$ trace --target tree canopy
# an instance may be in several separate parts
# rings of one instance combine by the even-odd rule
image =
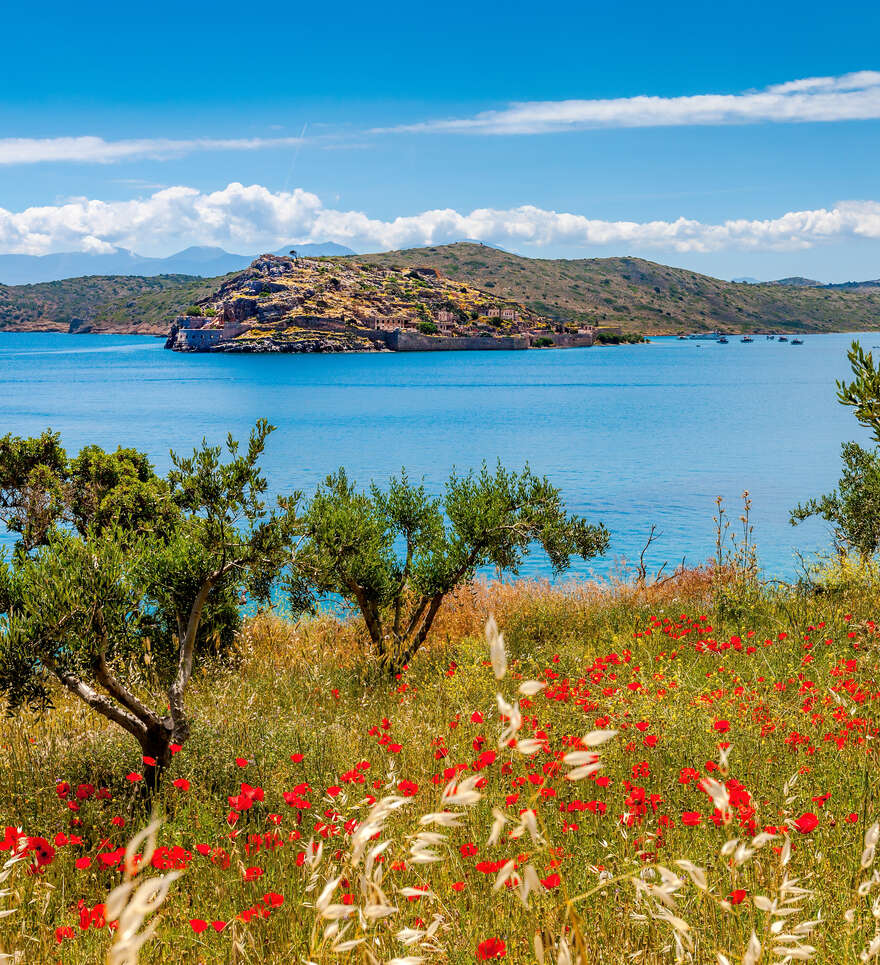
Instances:
[[[460,583],[472,578],[479,567],[490,566],[515,574],[533,543],[542,545],[556,573],[567,569],[572,555],[587,559],[606,551],[609,537],[604,527],[567,514],[559,492],[548,480],[534,475],[527,467],[522,473],[509,472],[499,465],[493,472],[484,465],[479,473],[451,474],[442,499],[428,495],[423,485],[412,485],[405,472],[392,479],[384,492],[374,485],[367,491],[359,491],[343,469],[329,476],[306,507],[302,517],[303,537],[297,564],[303,580],[318,594],[335,593],[360,610],[374,648],[384,667],[393,674],[408,663],[425,640],[444,597]]]
[[[266,600],[273,583],[289,562],[296,537],[296,495],[279,499],[270,509],[264,498],[267,484],[258,466],[271,426],[263,419],[254,427],[245,451],[229,436],[224,461],[222,448],[204,443],[187,458],[171,454],[172,471],[159,477],[144,454],[124,448],[110,454],[92,445],[70,460],[52,432],[33,439],[0,438],[0,512],[9,529],[20,536],[11,559],[0,563],[0,688],[11,712],[25,705],[41,709],[52,706],[53,679],[105,717],[119,725],[140,743],[147,764],[147,781],[154,787],[175,746],[184,744],[192,725],[183,700],[196,660],[220,638],[229,639],[239,624],[238,594],[245,591]]]

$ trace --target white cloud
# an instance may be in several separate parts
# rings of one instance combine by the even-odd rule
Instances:
[[[195,139],[181,140],[162,138],[129,139],[110,141],[94,136],[74,136],[45,138],[0,138],[0,165],[28,164],[46,162],[111,163],[132,159],[164,159],[181,156],[195,152],[214,151],[250,151],[270,148],[300,145],[303,139],[295,137],[236,139]]]
[[[452,209],[437,209],[385,221],[368,217],[364,212],[326,208],[318,196],[300,189],[276,193],[263,186],[232,183],[221,190],[207,193],[185,186],[165,188],[140,199],[113,202],[78,197],[56,206],[33,207],[17,212],[0,208],[0,251],[37,254],[73,250],[107,251],[109,246],[121,246],[146,254],[164,254],[188,244],[213,244],[237,251],[269,250],[289,242],[334,241],[361,250],[384,250],[477,238],[504,246],[538,248],[556,245],[583,251],[612,245],[622,252],[659,248],[680,253],[724,250],[797,250],[831,242],[863,238],[880,239],[880,201],[845,201],[828,208],[789,212],[767,220],[735,219],[713,224],[683,217],[667,221],[608,221],[526,205],[510,209],[481,208],[464,214]]]
[[[732,94],[702,94],[675,97],[643,96],[608,99],[549,101],[514,103],[502,109],[483,112],[468,118],[433,120],[391,128],[377,129],[376,133],[399,132],[503,135],[536,134],[591,128],[720,125],[765,122],[829,122],[880,118],[880,71],[860,71],[835,77],[821,77],[796,80],[762,89]]]

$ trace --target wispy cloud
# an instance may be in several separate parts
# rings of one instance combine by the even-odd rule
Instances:
[[[687,253],[733,249],[758,251],[806,249],[822,244],[859,239],[880,239],[880,201],[844,201],[827,208],[788,212],[767,220],[735,219],[710,224],[685,217],[655,221],[603,220],[526,205],[509,209],[480,208],[463,214],[453,209],[437,209],[387,220],[370,218],[364,212],[327,207],[316,194],[299,189],[276,193],[263,186],[232,183],[220,191],[206,192],[183,186],[167,188],[140,199],[116,202],[76,197],[63,204],[28,208],[15,212],[0,208],[0,251],[37,254],[70,250],[104,250],[117,245],[148,254],[164,253],[187,244],[215,244],[234,250],[269,250],[287,242],[335,241],[360,250],[386,250],[475,238],[514,248],[560,246],[585,253],[612,246],[622,253],[650,249]]]
[[[300,145],[304,139],[295,137],[232,139],[180,139],[152,138],[109,140],[94,136],[74,136],[43,138],[0,138],[0,165],[16,165],[48,162],[111,163],[135,159],[165,159],[204,151],[252,151],[264,149]]]
[[[818,77],[795,80],[763,89],[731,94],[708,93],[675,97],[664,97],[648,95],[609,99],[545,101],[513,103],[502,109],[486,111],[467,118],[431,120],[388,128],[375,129],[374,133],[402,132],[489,135],[511,135],[540,134],[591,128],[618,128],[717,125],[769,122],[829,122],[880,118],[880,71],[869,70],[833,77]]]

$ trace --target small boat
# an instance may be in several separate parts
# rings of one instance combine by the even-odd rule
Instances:
[[[747,335],[742,337],[740,341],[744,343],[749,343],[753,342],[753,338]]]
[[[728,344],[728,340],[726,337],[722,336],[718,339],[718,344]]]
[[[800,345],[804,344],[803,340],[801,339],[796,338],[791,340],[791,344],[794,345]]]
[[[780,335],[778,338],[779,343],[780,342],[787,342],[788,338],[784,335]]]
[[[680,340],[687,340],[688,338],[688,336],[684,335],[679,335],[678,338]]]

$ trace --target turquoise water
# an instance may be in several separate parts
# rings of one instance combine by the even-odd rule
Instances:
[[[863,437],[850,412],[835,403],[835,379],[847,376],[848,335],[807,336],[803,346],[757,340],[752,344],[656,339],[649,345],[558,351],[316,356],[183,355],[162,350],[162,340],[135,336],[0,334],[0,433],[33,434],[51,425],[72,452],[87,442],[142,447],[164,470],[169,448],[187,450],[203,438],[221,442],[229,432],[242,439],[256,418],[266,415],[279,429],[270,439],[265,466],[273,490],[310,489],[331,470],[344,464],[359,481],[381,480],[402,467],[437,490],[452,466],[464,469],[498,459],[511,468],[527,462],[561,487],[571,509],[606,523],[613,535],[608,558],[575,568],[577,572],[606,572],[622,558],[636,558],[652,522],[663,534],[650,553],[653,564],[702,561],[712,555],[714,498],[722,495],[735,519],[742,490],[752,492],[758,553],[768,574],[790,577],[795,571],[794,548],[811,553],[828,546],[828,532],[821,522],[790,528],[787,510],[798,501],[832,487],[837,478],[841,440]],[[523,570],[526,575],[546,575],[546,560],[536,555]],[[872,333],[861,339],[870,348],[880,337]]]

